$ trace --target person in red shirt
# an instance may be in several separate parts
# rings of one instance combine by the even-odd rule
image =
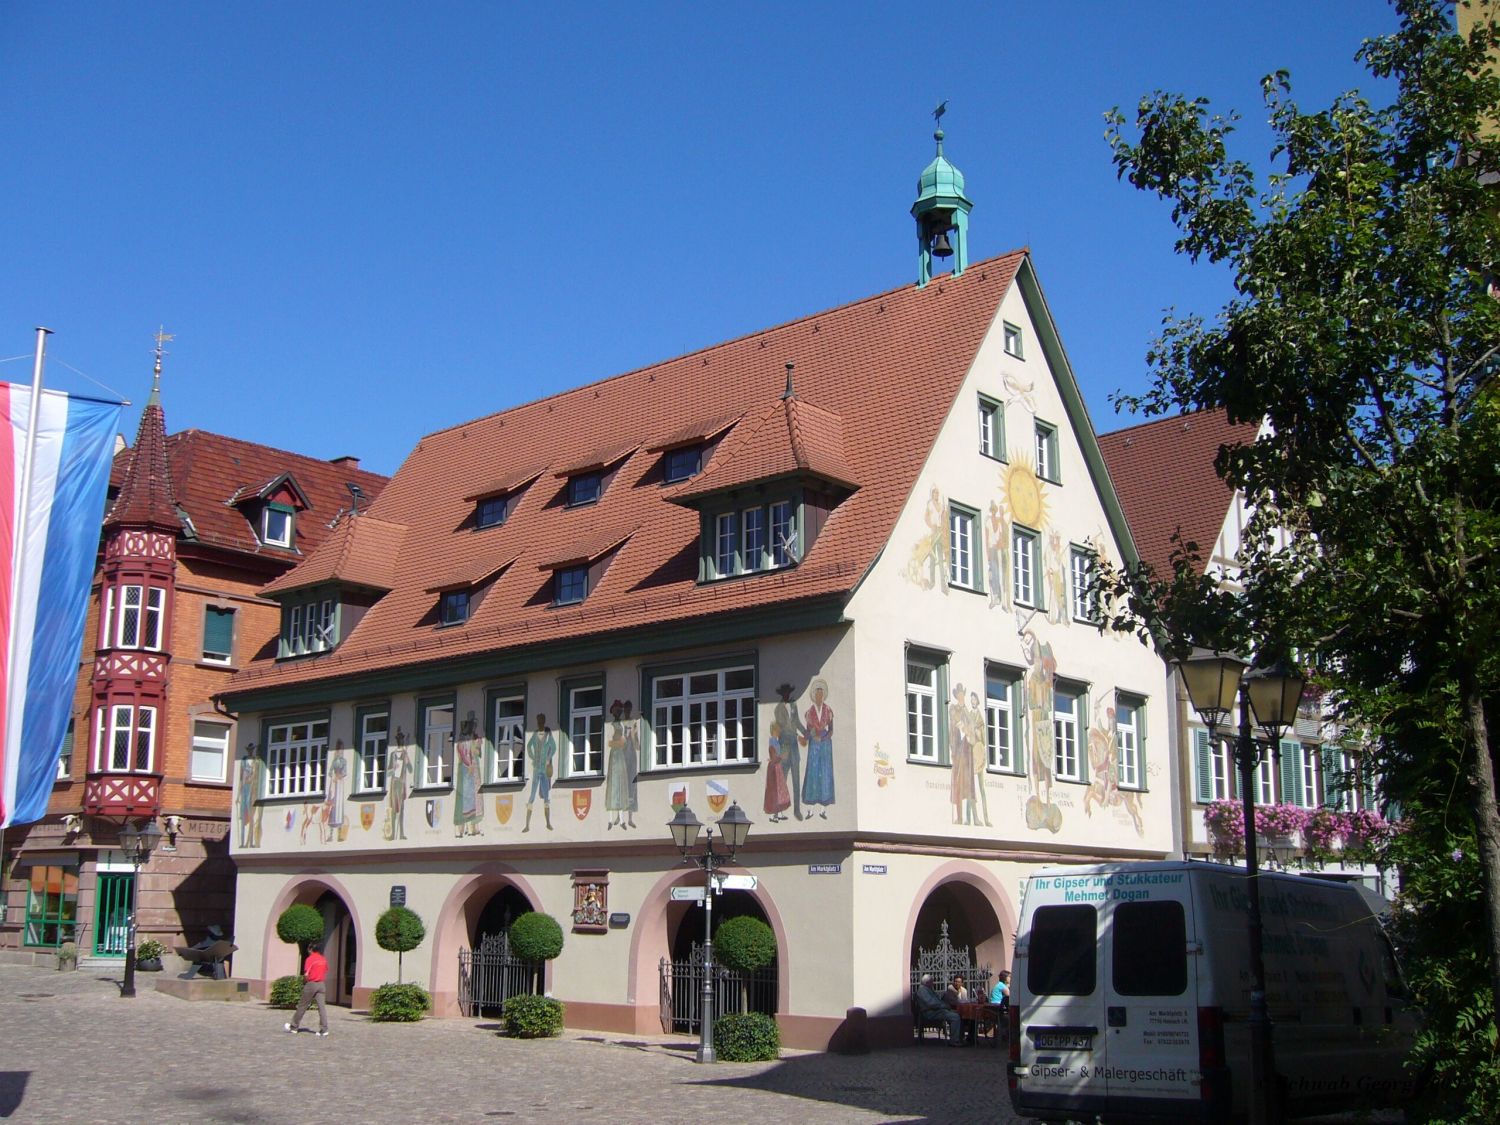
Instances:
[[[321,1037],[330,1035],[325,1000],[326,978],[328,963],[321,951],[323,943],[315,942],[310,945],[303,969],[304,985],[297,1009],[291,1021],[284,1024],[285,1030],[292,1033],[300,1032],[300,1023],[310,1004],[316,1003],[320,1025],[316,1034]]]

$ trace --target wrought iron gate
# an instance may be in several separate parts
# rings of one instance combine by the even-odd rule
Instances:
[[[953,946],[948,934],[948,925],[945,921],[941,923],[939,944],[931,949],[917,948],[916,963],[911,970],[910,985],[914,992],[923,974],[932,973],[935,988],[940,992],[948,986],[956,975],[962,975],[975,998],[987,998],[992,978],[992,972],[988,964],[980,965],[973,961],[969,946]]]
[[[499,1010],[508,997],[535,992],[542,964],[519,959],[509,949],[508,931],[483,935],[477,949],[464,949],[459,951],[459,983],[458,998],[461,1011],[467,1016],[476,1016],[488,1009]]]
[[[702,993],[704,967],[702,945],[694,942],[687,959],[680,961],[661,960],[659,964],[663,1028],[667,1030],[697,1033],[699,1026],[699,1009]],[[714,1009],[716,1016],[746,1011],[775,1015],[778,986],[775,963],[750,973],[735,972],[716,964],[714,968]]]

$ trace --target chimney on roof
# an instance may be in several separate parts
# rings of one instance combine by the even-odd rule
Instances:
[[[330,458],[330,463],[337,467],[348,470],[357,470],[360,466],[360,458],[352,455],[344,455],[338,457]]]

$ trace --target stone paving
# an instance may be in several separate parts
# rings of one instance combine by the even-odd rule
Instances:
[[[494,1021],[453,1019],[406,1025],[373,1024],[364,1014],[332,1007],[329,1038],[287,1034],[281,1027],[291,1014],[256,1003],[186,1002],[153,992],[154,974],[138,975],[138,996],[129,1000],[118,997],[119,974],[89,968],[72,972],[0,964],[0,1118],[18,1122],[171,1123],[232,1122],[303,1123],[344,1119],[373,1122],[685,1123],[730,1118],[760,1125],[886,1122],[1012,1122],[1001,1052],[985,1046],[960,1050],[934,1042],[854,1057],[788,1052],[778,1063],[697,1065],[695,1039],[671,1036],[628,1037],[573,1031],[556,1040],[520,1041],[502,1038]],[[317,1027],[315,1012],[303,1025]]]

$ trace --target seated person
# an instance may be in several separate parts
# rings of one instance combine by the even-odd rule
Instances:
[[[957,1003],[969,1000],[970,996],[964,978],[960,975],[956,975],[947,989],[943,992],[943,1000],[951,1007],[956,1007]]]
[[[996,982],[991,991],[988,1002],[993,1005],[1002,1006],[1008,1004],[1010,993],[1010,980],[1011,974],[1009,970],[1002,970],[998,973]]]
[[[933,981],[931,974],[923,974],[915,994],[915,1001],[918,1019],[924,1022],[932,1021],[942,1023],[948,1028],[950,1046],[962,1046],[962,1022],[958,1013],[937,994],[932,987]]]

